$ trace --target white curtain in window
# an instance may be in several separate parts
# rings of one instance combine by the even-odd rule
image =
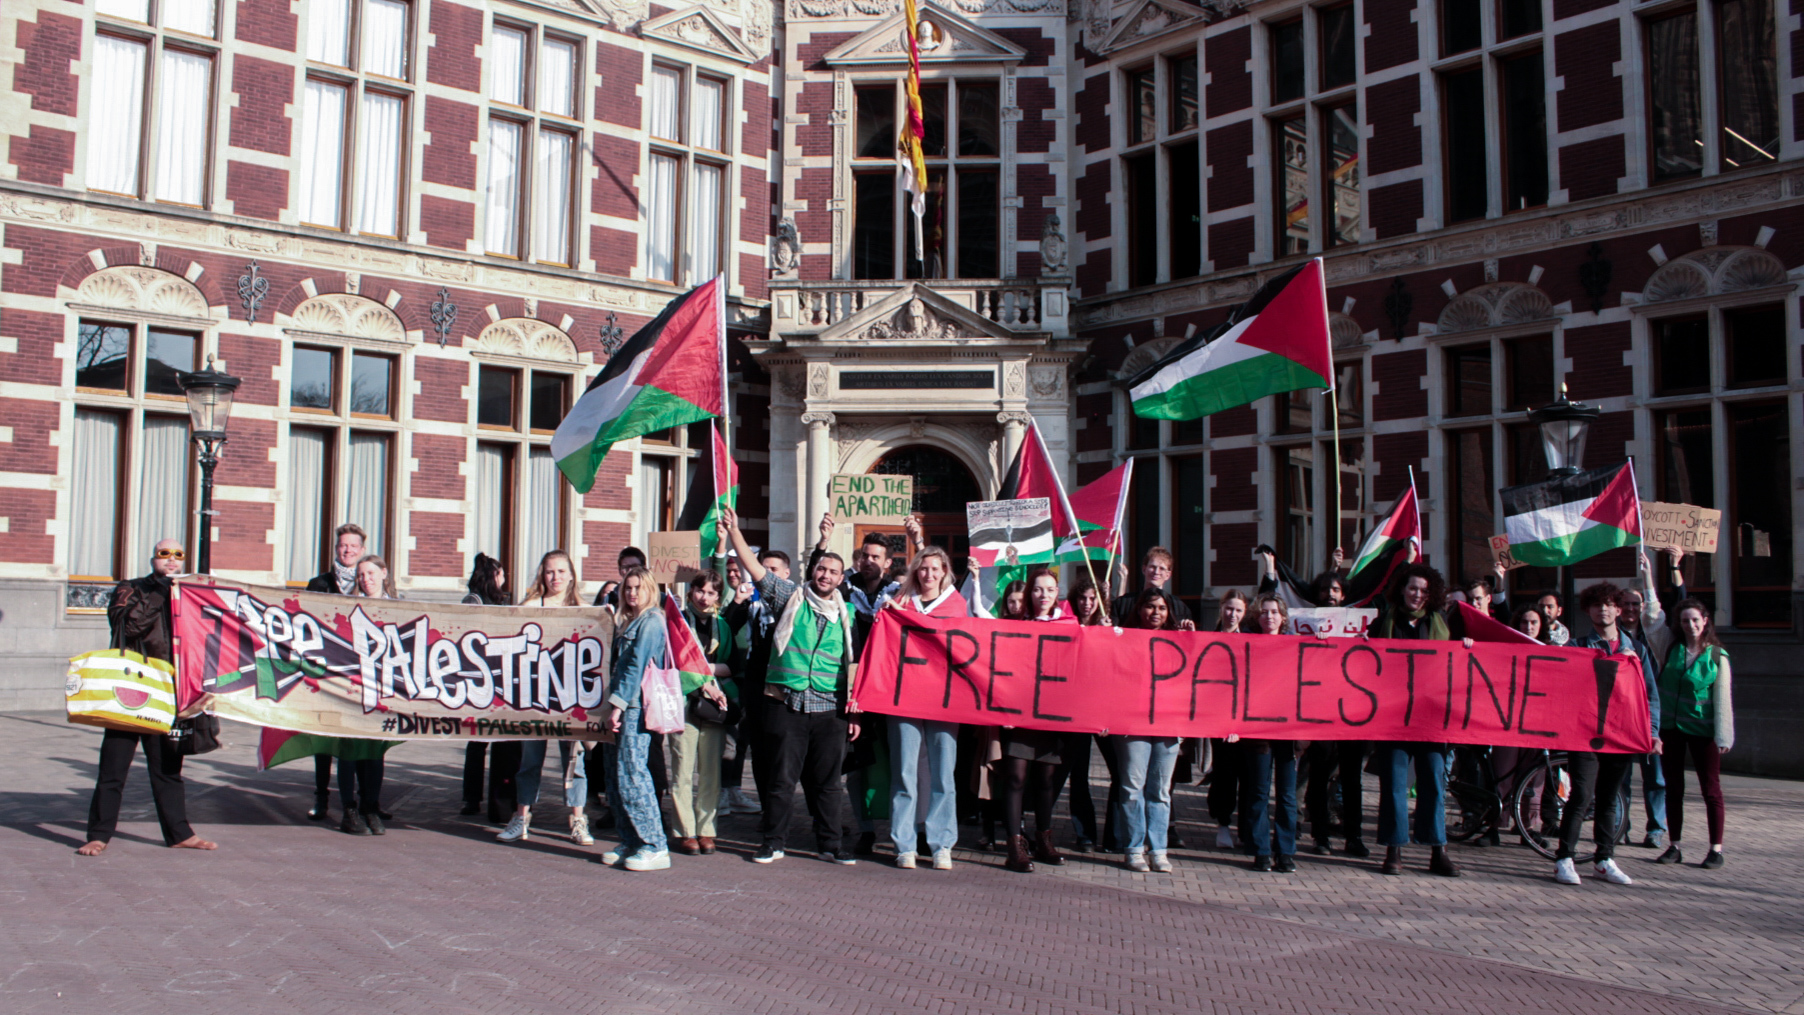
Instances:
[[[308,21],[307,59],[314,61],[348,67],[351,12],[351,0],[311,0],[304,7]]]
[[[138,195],[147,45],[109,35],[96,35],[88,124],[87,178],[89,188],[134,196]]]
[[[638,486],[635,492],[636,508],[636,529],[635,538],[639,546],[645,546],[647,533],[664,530],[664,508],[668,491],[665,486],[669,481],[671,460],[667,458],[646,456],[641,459],[638,480]]]
[[[698,284],[718,273],[720,269],[721,219],[723,207],[722,191],[725,172],[722,166],[698,162],[694,166],[691,210],[691,248],[693,279]]]
[[[535,567],[544,553],[561,548],[559,497],[559,473],[549,448],[535,448],[530,449],[527,472],[526,502],[523,517],[524,563]]]
[[[525,106],[525,73],[527,52],[527,36],[525,32],[496,25],[491,34],[489,49],[490,80],[489,99],[519,106]]]
[[[300,218],[306,223],[337,228],[341,225],[341,204],[347,93],[345,86],[309,79],[305,86],[301,145]]]
[[[648,274],[650,278],[673,282],[678,281],[676,258],[677,254],[677,210],[679,158],[653,153],[650,158],[650,184],[646,189],[647,214]]]
[[[508,492],[505,488],[507,449],[499,445],[479,444],[477,450],[475,485],[474,537],[471,560],[476,552],[483,552],[503,560],[508,558],[504,529],[505,507]]]
[[[489,155],[485,225],[485,247],[492,252],[517,255],[519,246],[519,226],[520,176],[523,135],[523,125],[492,117],[488,123]]]
[[[326,521],[325,511],[327,450],[328,434],[322,430],[291,429],[289,445],[290,479],[287,494],[291,506],[287,570],[287,581],[304,582],[318,574],[325,555],[322,543]]]
[[[145,416],[141,438],[138,489],[139,502],[136,541],[128,564],[133,567],[149,560],[156,543],[163,539],[178,539],[190,550],[189,463],[193,455],[189,443],[189,421],[179,417]]]
[[[357,163],[360,173],[357,229],[361,232],[393,237],[398,235],[403,135],[404,99],[366,90],[361,99],[362,132],[358,144]]]
[[[575,116],[574,93],[578,58],[576,43],[547,38],[541,46],[538,82],[538,104],[543,111],[568,117]]]
[[[365,0],[362,13],[360,67],[364,72],[378,74],[397,79],[405,79],[407,70],[407,48],[408,4],[399,0]]]
[[[540,132],[535,162],[533,235],[534,256],[536,260],[571,265],[570,244],[571,180],[575,144],[573,136],[562,131],[544,130]]]
[[[671,67],[653,66],[649,106],[649,129],[652,135],[659,138],[675,141],[681,141],[679,99],[681,91],[681,71]]]
[[[207,56],[166,48],[161,54],[154,156],[155,174],[154,183],[156,199],[195,205],[204,203],[208,132],[211,115],[212,60]]]
[[[344,520],[357,524],[367,532],[366,548],[368,553],[385,554],[383,535],[386,529],[389,475],[390,439],[386,434],[352,433],[348,443],[347,495]]]
[[[725,83],[717,78],[697,77],[691,108],[691,120],[692,142],[695,146],[717,151],[724,151],[722,135]]]
[[[97,0],[96,9],[99,13],[145,23],[149,22],[149,0]]]
[[[74,423],[73,477],[70,486],[71,496],[68,571],[71,576],[121,578],[115,567],[115,549],[119,519],[119,475],[123,427],[120,415],[77,408]]]
[[[164,27],[211,38],[215,33],[215,0],[161,0],[162,20]]]

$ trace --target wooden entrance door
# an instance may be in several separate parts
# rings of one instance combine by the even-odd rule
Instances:
[[[914,480],[913,510],[921,518],[926,544],[943,547],[952,558],[955,570],[961,582],[967,567],[969,540],[965,515],[965,504],[982,499],[981,489],[967,468],[947,451],[927,445],[909,445],[889,451],[871,470],[872,474],[912,476]],[[905,535],[898,527],[865,526],[854,535],[861,540],[865,531],[876,531],[890,538],[893,556],[900,557],[905,551]]]

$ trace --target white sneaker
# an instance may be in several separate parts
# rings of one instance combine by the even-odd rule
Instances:
[[[572,814],[570,818],[570,833],[572,841],[576,844],[582,846],[591,846],[595,843],[588,829],[588,821],[585,814],[578,812]]]
[[[895,862],[895,866],[900,869],[916,869],[917,865],[917,854],[911,851],[898,853]]]
[[[624,865],[626,870],[633,871],[641,871],[664,870],[669,869],[671,865],[670,856],[667,850],[652,850],[648,848],[642,848],[626,859]]]
[[[953,869],[952,849],[948,848],[942,848],[934,851],[932,858],[932,865],[935,870],[949,870]]]
[[[618,848],[610,851],[603,854],[602,860],[605,865],[612,866],[617,866],[623,861],[623,855]]]
[[[1149,863],[1152,871],[1160,873],[1169,873],[1173,872],[1173,866],[1165,852],[1152,852],[1150,856]]]
[[[1218,826],[1215,842],[1216,849],[1236,849],[1238,844],[1236,834],[1228,825]]]
[[[1610,882],[1619,885],[1630,885],[1634,883],[1631,877],[1621,870],[1613,859],[1606,859],[1595,864],[1596,873]]]
[[[510,821],[503,831],[498,834],[497,838],[502,842],[527,841],[530,837],[530,828],[531,818],[529,813],[524,815],[516,814]]]
[[[747,795],[741,787],[734,787],[730,791],[735,812],[744,815],[753,815],[761,813],[761,806],[755,798]]]
[[[735,808],[730,789],[722,788],[719,793],[716,810],[718,815],[725,816],[735,813]]]
[[[1127,855],[1126,860],[1128,869],[1140,873],[1146,873],[1150,872],[1150,868],[1144,854],[1140,853],[1131,853]]]
[[[1572,858],[1561,858],[1556,863],[1555,879],[1559,883],[1565,885],[1581,885],[1581,880]]]

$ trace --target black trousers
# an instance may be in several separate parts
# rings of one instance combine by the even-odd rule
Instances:
[[[1210,816],[1220,825],[1228,825],[1233,819],[1239,804],[1243,746],[1240,742],[1230,743],[1223,739],[1215,739],[1212,746],[1212,771],[1207,803]]]
[[[1569,751],[1567,768],[1571,781],[1571,790],[1562,819],[1557,859],[1568,859],[1575,856],[1584,820],[1594,801],[1596,805],[1593,826],[1593,838],[1598,862],[1613,857],[1618,813],[1619,791],[1639,755]]]
[[[97,783],[91,800],[86,841],[109,842],[116,829],[124,787],[137,748],[143,744],[153,798],[165,844],[173,845],[194,836],[185,812],[185,787],[181,772],[183,758],[163,734],[133,733],[109,729],[104,732],[100,750]]]
[[[1089,777],[1093,736],[1089,734],[1066,734],[1061,737],[1060,753],[1064,763],[1059,770],[1059,780],[1069,779],[1069,809],[1078,837],[1095,842],[1100,833],[1096,823],[1096,815]],[[1055,787],[1053,793],[1055,800],[1059,789]]]
[[[516,794],[514,783],[520,760],[522,745],[520,741],[503,741],[495,743],[473,742],[467,744],[463,773],[463,801],[474,806],[484,800],[485,760],[488,768],[486,784],[492,812],[500,811],[511,812],[515,805]]]
[[[1363,767],[1370,743],[1362,741],[1316,741],[1307,750],[1308,777],[1305,793],[1305,806],[1313,838],[1324,842],[1329,838],[1331,785],[1338,785],[1341,793],[1340,822],[1342,835],[1349,841],[1361,839],[1363,818],[1362,783]]]
[[[384,758],[351,761],[340,758],[338,762],[339,786],[342,804],[346,814],[355,808],[358,813],[367,815],[378,812],[381,786],[385,768]]]
[[[841,771],[846,753],[848,721],[836,712],[802,713],[791,711],[782,701],[766,698],[764,704],[765,743],[773,757],[768,783],[760,788],[762,811],[760,830],[764,845],[783,850],[793,811],[794,790],[799,781],[813,825],[817,848],[823,852],[839,852],[848,804]],[[754,754],[754,768],[765,750]]]
[[[331,777],[333,756],[328,754],[315,754],[315,795],[322,812],[329,800],[332,781]]]

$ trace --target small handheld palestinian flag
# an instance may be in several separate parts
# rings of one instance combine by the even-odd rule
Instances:
[[[1615,548],[1640,544],[1642,536],[1639,501],[1630,460],[1618,465],[1555,478],[1500,490],[1511,554],[1519,562],[1539,566],[1563,566],[1581,561]]]
[[[737,467],[729,453],[719,428],[710,426],[711,442],[710,468],[696,465],[681,514],[674,525],[677,531],[700,531],[700,555],[704,562],[709,558],[724,555],[726,549],[720,545],[718,525],[722,507],[735,508],[738,489]]]
[[[1095,560],[1104,560],[1120,554],[1122,534],[1135,459],[1130,457],[1125,463],[1072,493],[1069,498],[1069,505],[1075,518],[1078,533],[1063,540],[1057,552],[1057,560],[1074,561],[1088,557]]]
[[[1409,560],[1409,551],[1413,546],[1419,556],[1422,530],[1412,468],[1409,486],[1398,498],[1386,519],[1368,537],[1351,566],[1346,579],[1346,606],[1362,606],[1385,588],[1396,568]]]
[[[694,632],[685,620],[680,602],[672,592],[665,590],[663,604],[670,662],[679,672],[682,689],[685,694],[695,691],[712,679],[714,670]]]
[[[575,403],[552,437],[551,450],[559,468],[578,492],[590,491],[599,465],[613,444],[636,436],[722,415],[725,408],[725,313],[723,280],[718,277],[676,298],[620,348]]]
[[[1130,381],[1133,412],[1143,418],[1190,420],[1249,403],[1267,395],[1308,388],[1333,388],[1333,370],[1324,273],[1321,258],[1312,259],[1267,282],[1217,329],[1184,341]]]

